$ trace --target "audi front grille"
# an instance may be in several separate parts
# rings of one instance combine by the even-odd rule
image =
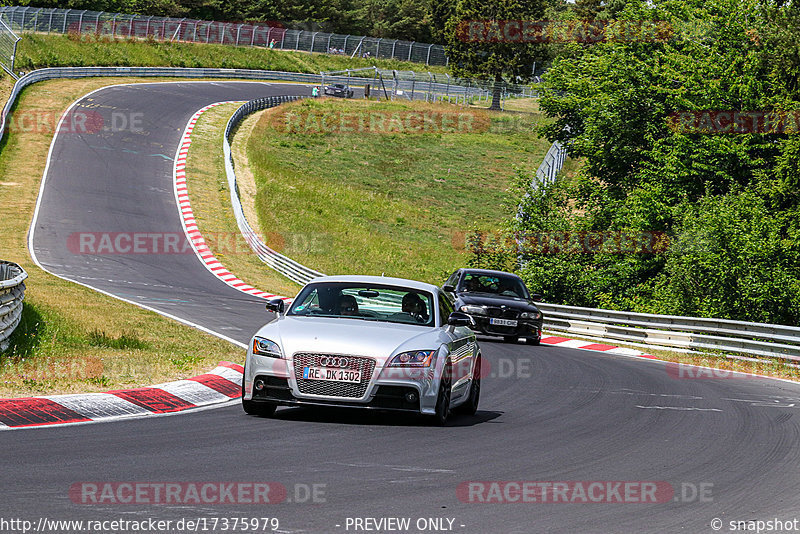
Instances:
[[[345,355],[338,355],[315,353],[296,353],[293,357],[295,375],[299,391],[304,394],[335,397],[360,398],[364,396],[375,368],[375,359]],[[339,364],[332,366],[336,368],[361,371],[361,381],[357,383],[342,382],[322,380],[302,379],[304,367],[331,367],[330,360]]]

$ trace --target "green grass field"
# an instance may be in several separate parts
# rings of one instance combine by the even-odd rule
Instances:
[[[25,33],[18,45],[15,67],[17,71],[28,71],[39,68],[65,66],[138,66],[205,67],[254,69],[309,73],[376,66],[382,69],[447,72],[444,67],[429,67],[424,64],[383,59],[367,59],[312,53],[224,45],[162,42],[150,40],[117,40],[89,35],[55,35]]]
[[[328,274],[356,273],[400,276],[440,283],[451,271],[465,264],[464,236],[473,229],[494,230],[515,208],[507,193],[517,169],[530,173],[538,167],[549,145],[532,131],[538,114],[495,114],[443,104],[327,100],[308,100],[264,112],[253,130],[247,148],[248,159],[257,184],[256,209],[269,245],[302,263]],[[449,118],[433,120],[425,132],[424,115]]]

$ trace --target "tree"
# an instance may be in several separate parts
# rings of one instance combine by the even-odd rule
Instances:
[[[543,0],[457,0],[453,14],[445,24],[446,51],[449,57],[451,69],[456,76],[489,78],[494,82],[492,103],[489,109],[500,110],[503,75],[518,79],[527,80],[531,78],[534,62],[543,60],[545,47],[522,32],[522,25],[542,20],[545,9]]]
[[[676,127],[675,114],[730,112],[800,113],[800,5],[780,0],[654,0],[627,3],[601,41],[593,44],[566,43],[547,74],[540,108],[551,118],[541,130],[550,140],[570,141],[568,151],[584,163],[577,175],[559,181],[551,192],[525,198],[511,226],[518,235],[552,232],[574,235],[667,235],[669,245],[655,253],[550,254],[535,250],[512,253],[524,261],[519,271],[526,281],[554,302],[656,313],[670,313],[796,324],[800,317],[800,215],[800,138],[796,131],[766,130],[766,121],[759,119],[761,130],[748,132],[687,130]],[[638,28],[645,30],[641,35],[623,33]]]

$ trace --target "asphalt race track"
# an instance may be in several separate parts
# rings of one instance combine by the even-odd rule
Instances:
[[[111,520],[278,517],[281,532],[377,532],[353,527],[347,518],[408,517],[413,528],[380,532],[433,532],[414,527],[418,518],[449,518],[456,533],[712,532],[711,519],[722,519],[722,532],[730,531],[729,520],[791,520],[800,514],[800,432],[800,385],[768,379],[680,379],[661,362],[563,348],[510,345],[483,339],[481,346],[493,373],[484,379],[480,410],[475,417],[455,417],[446,428],[430,427],[414,418],[338,410],[281,409],[273,420],[249,417],[237,406],[122,422],[0,432],[2,463],[0,518]],[[173,159],[182,130],[191,114],[208,103],[310,91],[298,85],[193,82],[112,87],[94,93],[78,103],[110,118],[111,113],[142,113],[142,132],[62,133],[56,138],[32,242],[38,261],[51,272],[196,324],[244,343],[267,317],[262,300],[242,294],[212,276],[193,254],[75,255],[66,244],[74,232],[182,232],[172,188]],[[76,504],[69,497],[70,486],[83,482],[189,482],[276,482],[288,488],[287,500],[277,504],[204,505]],[[665,502],[579,502],[567,502],[467,503],[458,489],[470,481],[610,481],[654,481],[674,489]],[[316,484],[317,498],[307,495]]]

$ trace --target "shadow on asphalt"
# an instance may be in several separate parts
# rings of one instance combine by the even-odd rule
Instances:
[[[383,412],[342,408],[316,407],[285,407],[279,409],[270,419],[289,421],[353,425],[383,426],[436,427],[424,417],[413,414]],[[479,410],[474,416],[451,414],[445,427],[467,427],[489,422],[501,416],[504,412],[484,410]]]

